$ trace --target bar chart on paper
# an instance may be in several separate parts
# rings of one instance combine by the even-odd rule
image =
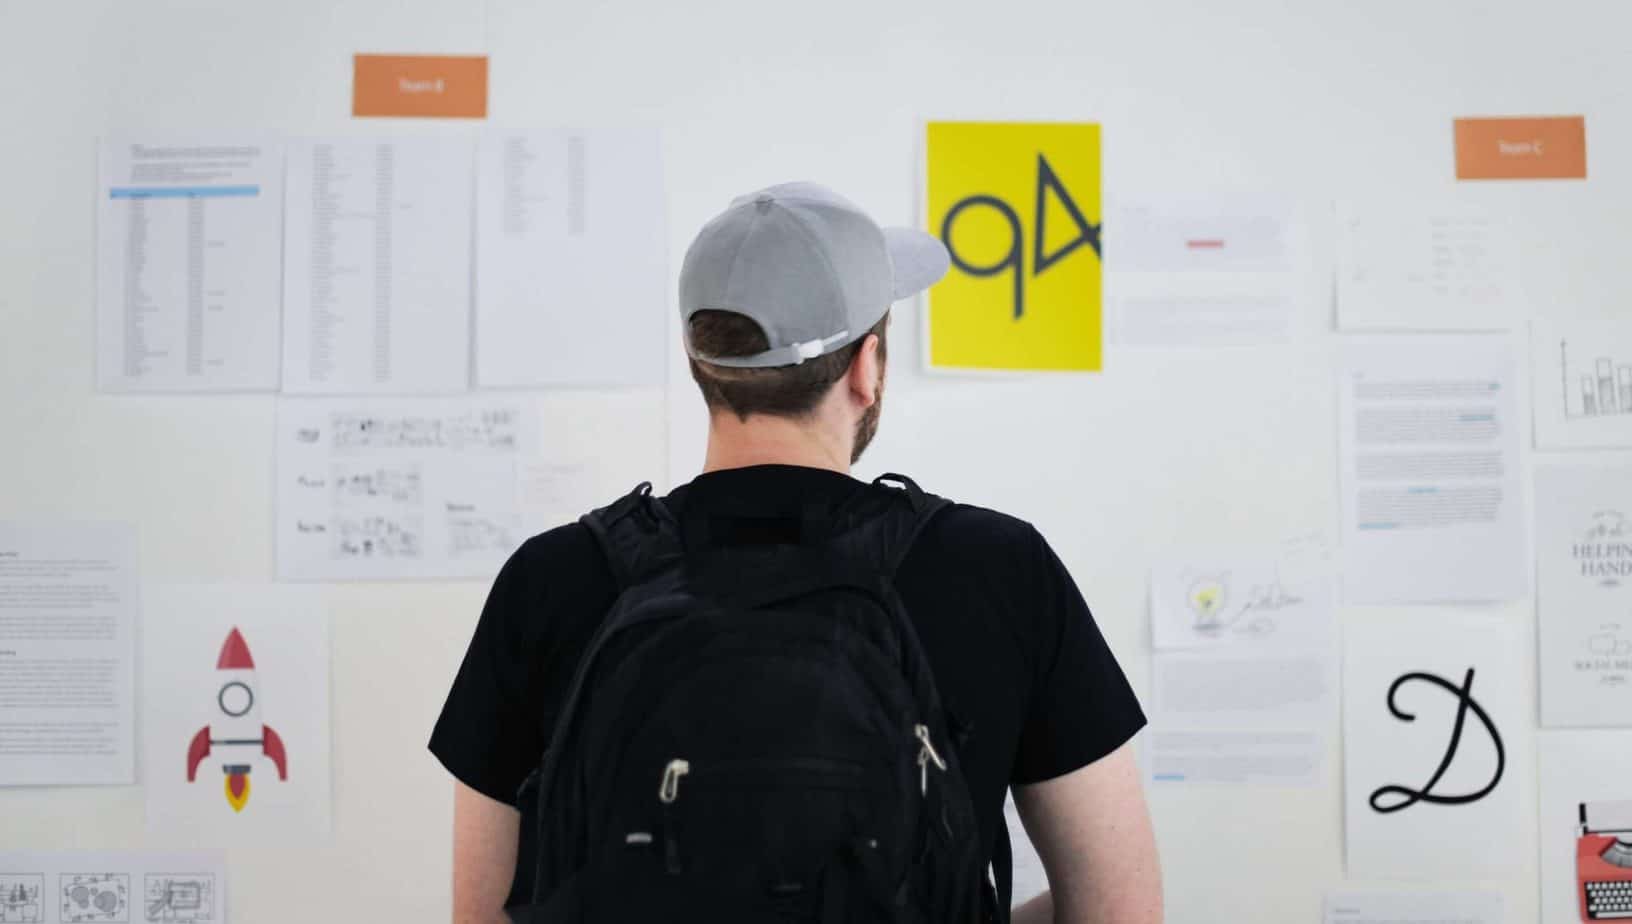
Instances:
[[[1632,322],[1579,322],[1560,325],[1537,324],[1532,330],[1533,378],[1536,440],[1538,448],[1574,448],[1632,446]]]

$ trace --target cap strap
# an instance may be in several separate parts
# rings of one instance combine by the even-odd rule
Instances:
[[[695,359],[713,365],[730,368],[767,368],[796,365],[825,354],[851,341],[850,331],[847,329],[829,337],[801,342],[742,357],[715,357],[704,355],[695,349],[687,336],[687,352]]]

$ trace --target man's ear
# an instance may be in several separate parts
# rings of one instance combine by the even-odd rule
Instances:
[[[845,378],[846,386],[852,397],[864,411],[878,401],[878,393],[881,382],[881,365],[879,355],[880,340],[876,334],[869,333],[864,339],[851,364]]]

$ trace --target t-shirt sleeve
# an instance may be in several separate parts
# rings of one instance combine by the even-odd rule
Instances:
[[[1032,686],[1011,780],[1015,784],[1033,783],[1060,776],[1090,764],[1126,743],[1147,722],[1137,699],[1070,574],[1040,534],[1031,529],[1038,565],[1035,624]]]
[[[529,708],[528,653],[530,646],[520,630],[530,619],[540,601],[537,573],[531,563],[534,539],[515,553],[498,573],[429,742],[429,749],[453,775],[468,786],[496,800],[514,805],[517,789],[539,759],[545,744],[536,714]]]

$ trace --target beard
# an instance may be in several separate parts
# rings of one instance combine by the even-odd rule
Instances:
[[[851,461],[852,465],[858,462],[876,435],[880,420],[884,393],[882,376],[875,401],[863,414],[856,424]]]

